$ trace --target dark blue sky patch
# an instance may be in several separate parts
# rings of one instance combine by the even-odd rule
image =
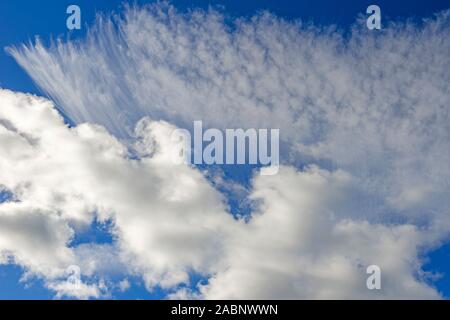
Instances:
[[[91,225],[87,228],[79,230],[76,232],[74,237],[70,244],[71,247],[75,247],[81,244],[91,243],[100,244],[109,244],[113,243],[114,239],[111,233],[111,228],[113,227],[113,223],[110,219],[104,222],[101,222],[96,219],[95,218]]]
[[[4,190],[0,189],[0,203],[5,202],[12,199],[13,195],[13,194],[6,190]]]
[[[8,264],[10,265],[0,265],[0,299],[22,299],[26,300],[31,299],[53,299],[54,294],[43,286],[43,282],[39,279],[33,278],[23,282],[20,282],[24,271],[20,266]]]
[[[427,262],[423,267],[423,270],[426,272],[431,273],[431,278],[427,279],[429,283],[437,288],[439,292],[441,292],[446,299],[450,298],[450,243],[448,243],[443,245],[428,253],[425,258]]]

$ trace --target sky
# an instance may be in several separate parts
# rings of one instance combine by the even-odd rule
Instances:
[[[7,186],[0,196],[0,299],[56,299],[269,298],[446,298],[450,297],[449,186],[449,112],[448,69],[450,65],[449,14],[434,15],[450,8],[450,0],[393,1],[178,1],[146,7],[151,1],[129,1],[137,7],[125,9],[127,1],[1,1],[0,7],[0,89],[0,111],[1,185]],[[282,166],[277,176],[258,175],[259,166],[222,166],[172,167],[168,162],[169,131],[177,127],[186,128],[199,118],[210,128],[280,128]],[[381,265],[383,288],[379,293],[365,289],[365,267],[372,263]],[[365,27],[366,7],[376,3],[382,11],[382,31],[369,33]],[[73,3],[81,7],[82,29],[66,30],[66,8]],[[70,279],[73,264],[82,272],[75,287]],[[119,14],[119,22],[108,24],[110,14]],[[18,92],[32,93],[47,100],[23,96]],[[126,152],[134,148],[136,160]],[[191,9],[202,9],[198,17]],[[60,45],[50,44],[60,38]]]

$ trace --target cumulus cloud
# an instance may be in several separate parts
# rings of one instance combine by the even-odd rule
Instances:
[[[99,298],[103,296],[101,290],[105,288],[103,283],[93,285],[84,283],[80,280],[70,281],[72,280],[64,280],[66,281],[51,282],[48,284],[48,288],[56,292],[55,298],[60,299],[66,297],[72,298],[74,297],[81,300],[85,300],[93,298]]]
[[[85,265],[83,272],[91,273],[98,269],[106,259],[99,257],[99,246],[94,250],[81,246],[72,251],[67,248],[76,226],[90,223],[95,215],[100,219],[112,219],[114,223],[113,233],[118,239],[117,248],[121,254],[119,258],[127,262],[131,272],[138,272],[143,275],[149,288],[155,285],[170,287],[188,280],[188,271],[205,272],[220,252],[221,235],[233,222],[233,218],[227,214],[220,193],[215,190],[199,171],[186,165],[178,166],[171,162],[170,136],[175,127],[163,122],[152,122],[147,119],[142,120],[137,127],[140,150],[153,156],[133,160],[126,151],[126,147],[100,127],[86,124],[71,128],[67,127],[50,102],[44,99],[2,90],[0,94],[1,143],[0,178],[1,184],[14,195],[15,202],[2,203],[0,207],[5,213],[1,218],[5,229],[2,250],[10,251],[16,261],[34,271],[34,265],[50,264],[50,269],[76,262],[75,255],[86,258],[79,262]],[[29,204],[29,208],[22,209],[25,213],[15,213],[15,207]],[[30,210],[36,211],[41,208],[47,212],[32,217]],[[49,271],[36,270],[49,277]]]
[[[73,231],[69,228],[65,222],[56,215],[22,203],[12,202],[8,202],[0,205],[1,236],[0,241],[0,249],[2,253],[2,261],[7,262],[12,256],[15,263],[27,266],[32,272],[43,273],[51,277],[57,276],[59,272],[64,271],[63,267],[74,260],[71,251],[66,246],[72,235]]]
[[[113,271],[115,263],[124,267],[123,274],[142,276],[148,288],[159,286],[173,291],[181,284],[188,284],[190,271],[198,273],[210,280],[192,292],[186,289],[174,292],[171,297],[179,296],[184,291],[191,296],[210,298],[338,298],[371,296],[365,287],[365,267],[375,262],[381,266],[386,278],[381,297],[412,297],[437,298],[437,293],[414,276],[420,270],[419,247],[427,244],[428,239],[413,225],[395,226],[372,225],[365,221],[343,219],[353,208],[348,205],[353,176],[343,171],[331,172],[314,166],[301,172],[292,167],[285,167],[275,176],[255,176],[249,199],[259,204],[248,221],[233,218],[224,204],[224,199],[200,171],[187,165],[174,165],[170,160],[170,134],[175,128],[167,123],[144,119],[137,125],[137,136],[141,137],[139,148],[146,156],[130,158],[123,145],[100,127],[85,124],[72,128],[67,127],[50,102],[41,98],[0,90],[1,145],[0,181],[14,196],[14,200],[0,204],[0,250],[3,256],[26,268],[27,272],[45,278],[48,288],[57,292],[56,297],[100,298],[108,295],[108,285],[100,278]],[[69,245],[78,225],[89,223],[95,217],[114,220],[112,231],[117,243],[104,245],[94,244]],[[75,265],[79,270],[76,277],[66,273]],[[130,283],[121,281],[117,286],[124,291]],[[99,281],[81,281],[100,276]]]
[[[261,208],[254,213],[249,223],[238,230],[227,244],[226,255],[218,272],[210,278],[208,284],[200,286],[200,297],[215,299],[329,299],[418,298],[431,299],[440,297],[436,291],[413,276],[420,272],[420,260],[417,255],[417,249],[427,241],[418,229],[411,225],[392,226],[374,225],[362,220],[342,220],[338,218],[340,212],[351,210],[347,205],[350,195],[346,190],[352,179],[345,172],[337,171],[333,173],[312,167],[300,173],[291,167],[283,167],[278,175],[273,177],[256,177],[251,197],[262,200]],[[366,290],[366,268],[373,264],[379,265],[384,274],[381,292]]]
[[[55,256],[41,259],[39,250],[27,250],[30,234],[24,226],[24,239],[15,248],[5,236],[0,251],[11,253],[19,263],[50,278],[50,269],[78,262],[86,276],[96,273],[108,259],[97,256],[96,263],[86,263],[95,250],[67,246],[79,226],[89,224],[96,215],[101,220],[112,219],[115,244],[102,249],[128,268],[126,273],[142,275],[149,289],[157,285],[175,291],[171,297],[238,298],[321,298],[376,297],[435,298],[439,295],[420,277],[420,254],[443,239],[449,233],[450,123],[449,119],[450,13],[443,12],[418,24],[411,22],[386,24],[381,32],[371,32],[357,23],[347,36],[332,27],[319,28],[297,21],[289,22],[265,12],[248,19],[231,19],[216,11],[193,10],[183,14],[167,3],[127,8],[121,16],[99,18],[84,40],[51,43],[48,47],[40,41],[8,51],[77,127],[68,128],[49,100],[1,90],[0,97],[0,181],[18,202],[1,204],[12,229],[20,215],[6,206],[28,206],[39,221],[26,227],[40,233],[43,243],[57,247]],[[172,164],[170,133],[177,127],[190,128],[193,120],[202,120],[206,127],[229,128],[281,128],[284,167],[277,176],[255,178],[241,193],[256,205],[247,220],[232,218],[221,194],[198,168]],[[385,275],[384,289],[376,294],[365,289],[365,266],[379,263]],[[209,279],[195,290],[176,288],[188,282],[191,271]],[[60,230],[57,236],[45,236],[45,229]],[[36,269],[41,260],[49,261],[45,271]],[[222,180],[230,191],[243,188]],[[83,290],[95,297],[101,290]],[[72,292],[64,284],[58,292]]]

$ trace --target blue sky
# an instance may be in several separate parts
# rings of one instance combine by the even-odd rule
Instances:
[[[232,17],[251,16],[262,10],[268,10],[275,14],[288,20],[300,19],[324,26],[334,24],[345,31],[352,25],[359,14],[364,14],[368,5],[377,3],[382,9],[383,19],[401,20],[406,17],[419,19],[450,7],[450,1],[438,0],[392,1],[337,1],[333,0],[295,1],[271,1],[267,0],[247,1],[236,0],[220,1],[171,1],[180,10],[196,7],[205,8],[211,5],[223,6],[223,10]],[[53,38],[83,38],[87,29],[86,25],[92,25],[98,12],[108,13],[112,11],[121,12],[122,1],[99,0],[69,1],[63,0],[59,1],[45,0],[37,1],[13,0],[0,2],[0,48],[27,42],[37,36],[46,42]],[[0,299],[51,299],[54,293],[44,288],[40,279],[20,282],[23,270],[15,265],[0,266]],[[42,95],[41,91],[36,87],[28,76],[12,57],[3,50],[0,53],[0,87],[17,91],[29,92]],[[423,258],[429,261],[424,267],[426,271],[439,272],[443,277],[432,282],[446,297],[450,296],[450,245],[445,245]],[[141,280],[137,277],[130,278],[131,288],[124,293],[117,291],[113,292],[113,297],[121,299],[157,299],[165,296],[158,288],[153,292],[146,291]],[[101,223],[95,222],[90,229],[76,235],[73,245],[90,242],[103,243],[111,243],[113,239]],[[81,7],[83,29],[69,32],[66,28],[66,7],[71,4],[77,4]],[[250,180],[251,168],[225,168],[225,177],[244,184]],[[249,209],[244,205],[239,206],[239,198],[228,201],[232,212],[245,212]],[[148,1],[131,1],[140,5]]]

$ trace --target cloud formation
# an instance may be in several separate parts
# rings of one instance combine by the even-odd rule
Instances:
[[[436,298],[438,293],[423,282],[420,254],[444,240],[450,230],[450,168],[450,94],[448,86],[450,79],[450,12],[443,12],[420,23],[398,22],[386,24],[381,32],[371,32],[357,21],[349,34],[342,34],[333,26],[322,28],[283,20],[265,12],[248,19],[232,19],[215,10],[180,12],[168,4],[130,7],[120,16],[99,18],[84,40],[56,42],[47,47],[40,41],[18,48],[9,48],[10,53],[76,126],[68,129],[49,100],[1,90],[0,100],[0,149],[0,181],[18,201],[0,204],[7,220],[21,219],[14,206],[28,206],[27,213],[35,215],[36,225],[27,225],[41,234],[42,242],[56,247],[55,256],[41,258],[38,250],[27,250],[30,234],[24,226],[20,247],[14,247],[5,236],[1,252],[10,252],[21,265],[50,279],[72,262],[86,267],[92,251],[68,246],[79,225],[88,225],[94,217],[112,220],[115,242],[109,248],[128,269],[125,273],[142,275],[148,287],[161,286],[171,292],[173,297],[236,298],[324,298],[375,297]],[[257,204],[247,221],[232,218],[222,195],[197,167],[174,166],[170,159],[170,134],[175,127],[191,127],[193,120],[202,120],[206,127],[229,128],[279,128],[283,143],[282,168],[276,177],[254,177],[245,193]],[[365,288],[365,266],[378,263],[385,274],[384,289],[376,294]],[[190,281],[190,273],[197,273],[209,280],[192,291],[179,286]],[[101,270],[101,266],[81,268],[88,277]],[[44,231],[55,228],[57,235],[46,236]],[[99,296],[101,282],[90,295]],[[20,224],[10,221],[10,229]]]
[[[436,212],[448,214],[447,204],[450,172],[448,164],[450,157],[449,137],[450,127],[448,108],[450,104],[449,88],[450,42],[449,12],[443,12],[418,24],[411,22],[387,23],[381,32],[368,31],[364,21],[355,23],[350,35],[344,36],[333,27],[320,28],[298,22],[287,22],[266,12],[251,18],[231,20],[219,12],[198,10],[182,13],[165,3],[142,7],[128,7],[121,16],[99,18],[84,40],[53,43],[47,48],[38,39],[35,44],[9,50],[16,60],[71,119],[77,123],[89,122],[101,124],[119,138],[134,136],[134,125],[145,115],[157,120],[165,120],[181,127],[191,128],[193,120],[202,120],[205,126],[220,128],[282,128],[281,138],[286,144],[284,161],[301,165],[319,162],[331,169],[342,168],[362,178],[360,188],[366,192],[379,194],[380,200],[412,219],[426,211],[431,216]]]
[[[378,297],[406,297],[435,298],[439,295],[414,275],[420,271],[419,246],[426,244],[429,238],[413,225],[394,226],[372,225],[366,221],[356,221],[339,218],[350,211],[352,176],[342,171],[331,172],[314,166],[301,172],[292,167],[282,167],[279,174],[274,176],[255,176],[250,199],[260,203],[249,221],[233,218],[225,206],[223,197],[197,168],[185,165],[175,165],[167,158],[170,151],[170,134],[175,127],[167,123],[144,118],[137,126],[137,134],[140,138],[140,156],[131,158],[125,147],[101,127],[85,124],[72,128],[67,127],[50,102],[42,98],[0,90],[0,137],[1,141],[0,182],[15,198],[0,204],[1,235],[0,246],[3,264],[11,261],[24,267],[30,274],[45,279],[48,288],[57,292],[56,297],[71,296],[83,298],[108,296],[108,284],[101,278],[108,275],[108,265],[120,264],[125,267],[123,275],[141,275],[149,289],[158,286],[179,297],[182,291],[191,296],[206,298],[339,298],[371,296],[365,287],[365,267],[375,262],[381,265],[386,278],[385,287]],[[87,225],[95,218],[112,220],[115,243],[110,245],[70,245],[74,234],[81,225]],[[192,271],[208,279],[208,284],[199,283],[196,291],[179,290],[181,284],[189,284]],[[67,273],[73,265],[79,266],[80,274],[74,281]]]
[[[170,135],[175,127],[163,122],[154,122],[144,119],[139,123],[136,130],[139,141],[140,159],[136,160],[130,159],[125,146],[99,126],[85,124],[69,129],[50,102],[43,99],[2,90],[0,97],[1,105],[0,116],[1,150],[2,154],[0,180],[3,186],[14,195],[15,202],[5,202],[0,207],[6,212],[2,228],[6,228],[16,236],[4,232],[5,250],[9,251],[18,263],[30,268],[48,276],[60,265],[67,267],[75,262],[74,252],[67,247],[72,237],[73,230],[67,225],[89,224],[96,215],[101,220],[112,219],[115,223],[113,232],[118,238],[118,248],[132,271],[143,275],[149,288],[156,285],[169,287],[188,280],[188,271],[204,272],[220,251],[221,235],[234,219],[227,214],[220,193],[214,190],[200,172],[191,167],[174,165],[171,160]],[[31,210],[36,211],[41,208],[47,212],[37,212],[33,220],[28,218],[21,230],[24,239],[17,239],[17,230]],[[14,214],[14,208],[25,204],[31,207]],[[8,222],[7,214],[18,221]],[[40,270],[45,264],[50,264],[46,270]],[[38,246],[41,251],[35,250],[34,246]]]
[[[255,177],[251,198],[261,199],[263,203],[260,209],[253,213],[251,221],[235,232],[227,245],[227,250],[218,272],[210,278],[208,284],[200,287],[201,296],[210,299],[365,299],[382,298],[386,299],[409,298],[433,299],[439,297],[436,291],[413,276],[420,272],[420,260],[417,256],[417,249],[428,241],[425,236],[413,225],[386,226],[359,220],[339,219],[339,214],[351,210],[348,205],[351,196],[347,188],[351,181],[351,177],[343,171],[329,172],[313,166],[300,173],[291,167],[283,167],[274,178]],[[383,273],[383,293],[368,290],[366,286],[366,267],[374,264],[379,265]]]

